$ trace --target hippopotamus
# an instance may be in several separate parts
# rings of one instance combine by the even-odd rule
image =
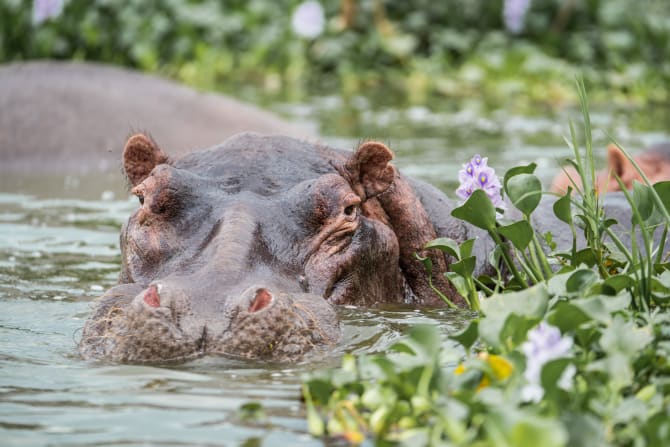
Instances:
[[[614,175],[619,177],[624,185],[628,189],[632,188],[634,180],[642,182],[642,178],[633,165],[616,145],[610,144],[607,148],[607,167],[597,172],[595,188],[599,191],[620,191],[621,188]],[[661,142],[648,147],[641,153],[633,157],[634,160],[645,174],[652,184],[657,182],[670,180],[670,142]],[[567,166],[552,180],[551,191],[560,194],[566,194],[568,186],[572,186],[571,179],[576,182],[576,186],[581,186],[579,177],[575,169],[571,166]]]
[[[367,306],[383,303],[438,305],[442,302],[430,286],[422,264],[413,256],[425,243],[442,234],[462,241],[469,235],[466,226],[442,211],[450,209],[447,198],[433,187],[404,177],[390,162],[394,154],[382,143],[368,141],[352,153],[288,137],[245,133],[233,137],[216,146],[180,157],[169,156],[149,135],[137,134],[128,139],[123,152],[123,167],[139,206],[121,230],[122,263],[119,284],[104,294],[84,328],[78,351],[86,358],[101,358],[125,362],[146,362],[183,359],[210,353],[277,361],[294,360],[317,348],[335,344],[341,335],[334,304]],[[464,302],[442,275],[435,275],[432,284],[460,305]],[[440,253],[428,253],[437,272],[447,271],[447,259]]]
[[[424,245],[440,235],[461,242],[475,237],[476,274],[490,272],[488,258],[495,245],[485,233],[450,216],[455,204],[434,186],[403,176],[391,162],[393,154],[386,145],[373,141],[363,142],[354,152],[339,150],[321,144],[284,136],[246,133],[233,136],[221,144],[179,157],[164,151],[150,136],[140,133],[129,138],[123,151],[123,168],[139,206],[122,228],[120,240],[122,261],[119,283],[104,294],[83,329],[79,350],[84,358],[129,362],[178,361],[209,354],[276,361],[294,361],[338,343],[341,333],[335,305],[371,306],[388,302],[427,307],[444,304],[433,287],[462,307],[466,303],[444,276],[452,260],[439,251],[423,251]],[[553,215],[551,199],[538,208],[534,225],[539,232],[551,231],[558,246],[571,247],[571,231]],[[609,205],[611,215],[624,224],[630,222],[630,210],[623,199]],[[433,266],[432,285],[416,254],[430,258]]]
[[[47,61],[34,61],[0,66],[0,152],[2,158],[0,172],[39,174],[52,173],[71,175],[117,171],[120,157],[118,143],[128,137],[131,130],[151,130],[152,136],[179,155],[197,148],[208,147],[240,132],[250,130],[265,133],[279,133],[303,138],[312,136],[311,130],[284,120],[268,112],[220,94],[202,93],[175,82],[129,69],[87,62]]]

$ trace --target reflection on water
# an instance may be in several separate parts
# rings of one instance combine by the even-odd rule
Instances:
[[[136,206],[116,172],[86,176],[41,176],[37,178],[3,175],[0,181],[0,435],[2,445],[321,445],[308,435],[299,396],[300,377],[311,370],[338,365],[342,352],[385,352],[409,326],[420,323],[439,323],[446,334],[461,326],[466,314],[437,310],[341,308],[345,342],[332,354],[295,365],[272,365],[220,358],[205,357],[182,365],[135,366],[88,363],[78,358],[74,349],[80,330],[96,296],[115,283],[119,269],[118,229]],[[570,154],[562,139],[566,117],[514,118],[497,111],[485,115],[466,110],[437,113],[421,109],[371,111],[362,99],[354,109],[356,127],[338,128],[338,120],[352,119],[340,112],[338,101],[325,98],[310,108],[276,106],[295,117],[318,116],[321,124],[325,141],[341,147],[354,147],[359,135],[380,138],[395,148],[403,171],[451,189],[461,164],[476,152],[491,157],[490,164],[502,170],[523,161],[537,161],[540,175],[547,181],[555,171],[554,159]],[[611,115],[596,115],[593,121],[615,131],[622,141],[635,146],[657,140],[662,133],[637,134],[629,130],[625,120]],[[262,401],[265,417],[248,421],[237,411],[242,403]]]

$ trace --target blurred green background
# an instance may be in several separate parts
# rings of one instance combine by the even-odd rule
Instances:
[[[574,75],[582,72],[595,100],[602,98],[617,104],[638,105],[667,102],[670,89],[670,2],[666,0],[420,0],[409,1],[358,0],[327,0],[304,2],[293,0],[224,0],[214,1],[164,0],[0,0],[0,62],[45,58],[92,60],[128,66],[174,78],[201,89],[240,92],[238,85],[252,86],[257,102],[277,98],[297,100],[319,93],[379,95],[384,100],[412,104],[479,96],[492,106],[517,108],[558,107],[575,103]]]

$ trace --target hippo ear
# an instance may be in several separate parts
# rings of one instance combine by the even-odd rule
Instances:
[[[143,134],[135,134],[127,140],[123,153],[123,161],[125,173],[134,187],[143,181],[157,165],[169,162],[169,158],[158,146],[151,138]]]
[[[615,144],[609,144],[607,148],[608,167],[610,171],[623,179],[624,175],[625,175],[629,168],[634,168]]]
[[[369,141],[362,144],[359,147],[351,156],[344,165],[342,174],[348,179],[355,192],[364,200],[374,197],[387,190],[394,180],[395,170],[389,163],[393,158],[393,152],[384,144],[379,142]]]

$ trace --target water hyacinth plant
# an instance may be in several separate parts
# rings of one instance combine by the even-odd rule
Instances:
[[[633,212],[630,249],[612,232],[613,221],[605,215],[601,199],[592,189],[594,174],[589,120],[583,83],[577,82],[584,116],[585,153],[579,150],[573,124],[571,145],[577,157],[573,161],[584,186],[575,197],[569,193],[553,202],[554,215],[576,235],[583,232],[586,248],[555,252],[550,234],[537,235],[530,224],[531,216],[540,203],[542,189],[531,165],[510,169],[500,183],[509,204],[505,217],[496,216],[496,205],[484,189],[475,188],[475,171],[487,167],[486,159],[478,156],[465,165],[460,180],[469,184],[458,194],[464,201],[452,214],[486,231],[498,243],[498,270],[496,278],[473,277],[471,266],[472,240],[459,244],[446,239],[432,241],[425,247],[444,250],[458,260],[446,275],[479,313],[458,333],[446,334],[432,326],[417,326],[387,354],[345,356],[341,369],[318,373],[306,378],[303,387],[311,433],[342,439],[353,445],[369,438],[381,444],[408,445],[557,447],[562,446],[670,446],[670,264],[665,243],[670,225],[670,182],[639,184],[625,194]],[[654,246],[653,231],[662,234],[660,246]]]

